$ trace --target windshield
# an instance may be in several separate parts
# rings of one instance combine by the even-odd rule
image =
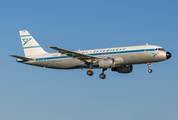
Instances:
[[[157,48],[154,50],[159,51],[157,50],[162,51],[166,51],[162,48]]]

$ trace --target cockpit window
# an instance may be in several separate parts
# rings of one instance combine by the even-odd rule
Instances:
[[[157,50],[162,51],[166,51],[162,48],[157,48],[154,50],[159,51]]]

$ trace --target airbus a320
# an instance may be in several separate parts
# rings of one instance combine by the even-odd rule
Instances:
[[[93,73],[92,69],[95,69],[102,68],[102,73],[98,76],[102,79],[106,78],[104,71],[110,68],[113,71],[121,73],[131,73],[132,71],[133,66],[131,65],[140,64],[147,64],[148,66],[148,73],[152,73],[151,67],[151,63],[153,63],[163,61],[168,59],[171,58],[171,53],[165,50],[161,47],[156,45],[145,45],[135,46],[123,47],[107,48],[101,49],[83,50],[73,51],[53,46],[48,46],[47,44],[47,48],[49,48],[59,51],[56,53],[49,53],[43,50],[43,49],[29,33],[27,30],[23,30],[19,31],[23,48],[24,50],[25,57],[14,55],[9,55],[16,58],[18,57],[17,62],[41,67],[57,69],[90,69],[87,71],[87,75],[91,76],[95,73]]]

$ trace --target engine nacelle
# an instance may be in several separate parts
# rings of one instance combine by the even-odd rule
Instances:
[[[98,66],[102,68],[113,68],[115,65],[114,59],[112,58],[107,58],[105,59],[99,59],[98,62],[93,64],[94,66]]]
[[[119,73],[131,73],[133,68],[133,66],[131,65],[121,65],[123,66],[113,68],[110,70],[115,71],[117,71]]]

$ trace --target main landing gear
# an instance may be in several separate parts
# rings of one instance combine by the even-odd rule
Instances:
[[[98,76],[102,79],[105,79],[106,77],[106,75],[104,73],[105,70],[108,70],[105,68],[103,68],[102,73]],[[94,73],[91,69],[87,71],[87,75],[92,76]]]
[[[87,75],[92,76],[94,74],[92,70],[88,70],[87,73]]]
[[[149,69],[148,70],[149,73],[152,73],[152,69],[150,69],[151,65],[151,63],[147,63]]]
[[[92,76],[94,74],[92,70],[91,70],[93,66],[91,63],[89,67],[91,69],[87,71],[87,75]]]
[[[105,76],[104,72],[106,70],[108,69],[104,68],[103,68],[103,70],[101,74],[99,76],[101,79],[105,79],[106,78],[106,74]]]
[[[106,75],[104,73],[105,70],[107,70],[107,68],[103,68],[102,73],[98,76],[102,79],[105,79],[106,77]],[[93,66],[91,63],[89,67],[91,69],[87,71],[87,75],[92,76],[94,74],[92,70],[91,70]]]

